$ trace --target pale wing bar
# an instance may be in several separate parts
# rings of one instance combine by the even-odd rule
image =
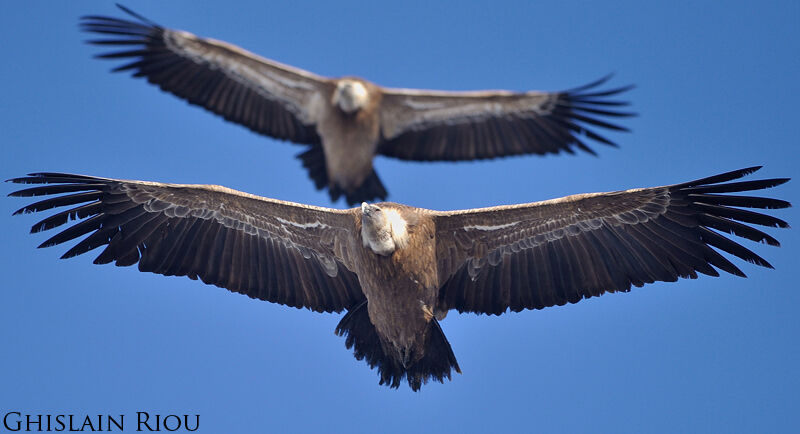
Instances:
[[[390,134],[386,134],[378,149],[380,154],[407,160],[462,160],[485,159],[524,154],[556,154],[562,152],[575,154],[575,147],[596,156],[596,152],[584,142],[585,138],[607,145],[617,147],[616,143],[599,134],[596,130],[629,131],[626,127],[611,122],[608,118],[622,118],[636,115],[617,109],[629,103],[610,99],[632,88],[628,86],[605,90],[595,89],[611,78],[608,76],[589,84],[566,91],[550,93],[537,92],[521,93],[484,91],[478,92],[437,92],[389,90],[384,97],[385,104],[391,101],[392,106],[402,106],[409,114],[388,113],[402,119]]]
[[[58,195],[21,208],[15,214],[38,212],[65,206],[75,207],[55,214],[33,225],[32,234],[66,224],[71,220],[81,220],[45,241],[38,247],[48,247],[76,239],[81,239],[61,257],[67,258],[106,246],[94,262],[98,264],[114,263],[119,266],[138,264],[139,270],[166,275],[186,276],[259,299],[299,308],[303,307],[320,312],[340,311],[356,305],[364,299],[356,275],[339,262],[330,258],[331,251],[318,252],[297,242],[286,228],[256,228],[235,217],[235,213],[224,215],[215,214],[211,209],[199,209],[196,204],[169,203],[163,195],[156,199],[134,182],[56,173],[40,173],[10,180],[15,183],[44,185],[13,192],[9,196],[24,197]],[[312,224],[300,230],[311,235]],[[213,200],[214,196],[203,195],[202,200]]]
[[[132,70],[134,77],[144,77],[164,90],[222,116],[229,121],[243,125],[258,133],[298,143],[313,144],[321,143],[314,126],[303,120],[303,104],[292,104],[287,100],[271,93],[253,79],[220,62],[221,57],[227,62],[254,63],[254,59],[246,59],[243,54],[229,47],[185,33],[177,33],[153,23],[119,5],[122,10],[142,21],[137,22],[102,16],[82,16],[81,29],[87,32],[108,35],[108,39],[95,39],[87,42],[97,45],[125,47],[125,50],[101,54],[96,57],[110,59],[130,59],[134,61],[115,68],[114,72]],[[189,37],[194,38],[191,42],[198,45],[212,54],[193,56],[179,50],[169,40],[184,40]],[[291,75],[299,82],[309,83],[310,79],[285,71],[286,75]],[[260,65],[265,68],[278,69],[269,65]]]
[[[674,281],[680,278],[697,278],[697,273],[719,276],[717,269],[745,278],[744,273],[715,249],[722,251],[757,265],[772,268],[768,261],[719,232],[725,233],[776,246],[780,245],[777,239],[745,223],[784,228],[790,225],[778,218],[740,208],[757,208],[776,209],[790,207],[788,202],[776,199],[725,194],[770,188],[785,183],[789,179],[772,179],[738,182],[727,182],[754,172],[756,167],[736,171],[677,185],[608,194],[606,208],[617,211],[604,214],[589,202],[603,195],[589,195],[555,211],[548,229],[515,238],[511,232],[502,233],[510,242],[489,238],[485,243],[497,245],[482,252],[466,242],[461,233],[461,249],[472,249],[473,253],[443,286],[439,296],[443,308],[454,308],[461,312],[500,314],[507,309],[518,311],[572,303],[608,292],[629,291],[631,287],[659,281]],[[625,209],[620,203],[633,201],[647,198],[640,207]],[[517,215],[523,210],[517,208],[508,211]]]

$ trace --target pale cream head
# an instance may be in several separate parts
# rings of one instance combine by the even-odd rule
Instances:
[[[384,256],[391,255],[396,249],[405,247],[408,242],[407,224],[397,210],[391,208],[383,209],[375,205],[371,205],[363,201],[361,205],[362,217],[362,224],[361,233],[363,246],[369,248],[375,253]]]
[[[333,103],[346,113],[351,114],[365,107],[368,101],[369,95],[365,86],[360,82],[356,80],[347,79],[343,79],[338,82],[333,95]]]

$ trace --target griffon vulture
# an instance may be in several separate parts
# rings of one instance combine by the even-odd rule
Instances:
[[[746,223],[775,227],[789,227],[783,220],[741,208],[785,208],[791,205],[784,200],[731,194],[775,187],[789,179],[730,182],[758,170],[757,166],[680,184],[605,193],[583,194],[528,204],[444,212],[427,210],[394,203],[365,204],[343,211],[264,198],[218,186],[169,184],[54,173],[37,173],[9,181],[22,184],[44,184],[11,193],[18,197],[56,195],[21,208],[16,214],[71,207],[33,225],[32,233],[51,229],[74,219],[82,220],[41,243],[41,248],[84,237],[63,255],[65,259],[105,245],[95,264],[137,265],[140,271],[186,276],[259,299],[320,312],[347,312],[335,330],[359,359],[378,369],[381,383],[397,388],[404,377],[414,391],[431,379],[441,382],[461,369],[438,323],[449,310],[500,315],[505,312],[560,305],[653,282],[697,277],[697,273],[718,276],[718,269],[741,277],[746,275],[715,248],[754,264],[772,268],[767,261],[719,232],[777,246],[778,240]]]
[[[386,198],[387,192],[373,168],[373,157],[378,154],[405,160],[425,161],[440,160],[457,161],[494,158],[521,154],[574,153],[574,147],[595,154],[582,140],[581,136],[612,146],[616,145],[590,128],[595,127],[613,130],[628,131],[603,119],[632,115],[617,109],[627,103],[608,99],[627,90],[631,86],[605,90],[595,89],[607,79],[563,92],[514,92],[498,90],[458,92],[384,88],[358,77],[327,78],[264,58],[222,41],[197,37],[191,33],[164,28],[120,6],[140,22],[101,16],[82,17],[82,30],[110,36],[89,43],[124,47],[124,51],[102,54],[97,57],[133,60],[113,71],[132,70],[135,77],[144,77],[164,90],[262,134],[311,146],[298,156],[318,190],[327,187],[332,201],[344,195],[348,205]]]

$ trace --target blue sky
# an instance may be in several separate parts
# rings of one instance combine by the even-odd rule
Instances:
[[[442,324],[464,373],[445,384],[428,384],[420,393],[377,386],[377,374],[355,358],[332,332],[341,315],[324,315],[256,301],[194,281],[90,264],[96,253],[65,261],[56,259],[69,247],[36,250],[45,235],[27,235],[37,216],[10,217],[26,200],[0,199],[0,220],[4,226],[0,270],[4,278],[0,308],[0,412],[130,414],[136,411],[201,414],[201,432],[246,432],[260,427],[289,432],[374,432],[378,426],[394,431],[477,432],[505,430],[559,432],[719,432],[788,431],[798,428],[800,294],[793,273],[799,268],[800,238],[797,229],[768,231],[784,244],[779,249],[743,241],[775,266],[775,271],[737,262],[750,278],[721,277],[652,285],[567,306],[495,317],[451,314]],[[577,86],[614,71],[613,85],[637,84],[627,96],[640,116],[626,121],[633,133],[611,135],[620,149],[596,145],[599,156],[525,157],[478,163],[408,163],[378,157],[375,165],[394,201],[433,209],[455,209],[536,201],[570,194],[670,184],[753,165],[765,165],[758,177],[797,177],[800,85],[800,5],[796,2],[661,2],[393,2],[278,2],[137,1],[126,4],[155,22],[234,43],[262,55],[327,76],[358,75],[386,86],[460,90],[491,88],[557,90]],[[127,76],[107,72],[115,64],[90,58],[99,50],[84,44],[76,22],[82,14],[122,15],[109,1],[57,2],[9,2],[0,17],[3,44],[0,177],[6,179],[34,171],[58,171],[167,182],[218,184],[274,198],[330,207],[326,193],[315,191],[295,156],[302,148],[260,137]],[[767,194],[800,204],[798,179]],[[797,208],[773,213],[798,227]]]

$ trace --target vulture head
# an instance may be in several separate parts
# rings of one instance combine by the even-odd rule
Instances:
[[[406,222],[396,209],[389,207],[383,208],[377,205],[372,205],[362,202],[361,209],[362,214],[361,219],[362,224],[361,231],[363,246],[369,248],[378,255],[387,256],[391,255],[397,248],[401,248],[405,246],[408,239],[407,226]]]
[[[368,101],[369,96],[366,87],[359,81],[351,79],[343,79],[338,82],[333,95],[332,103],[347,114],[352,114],[365,107]]]

